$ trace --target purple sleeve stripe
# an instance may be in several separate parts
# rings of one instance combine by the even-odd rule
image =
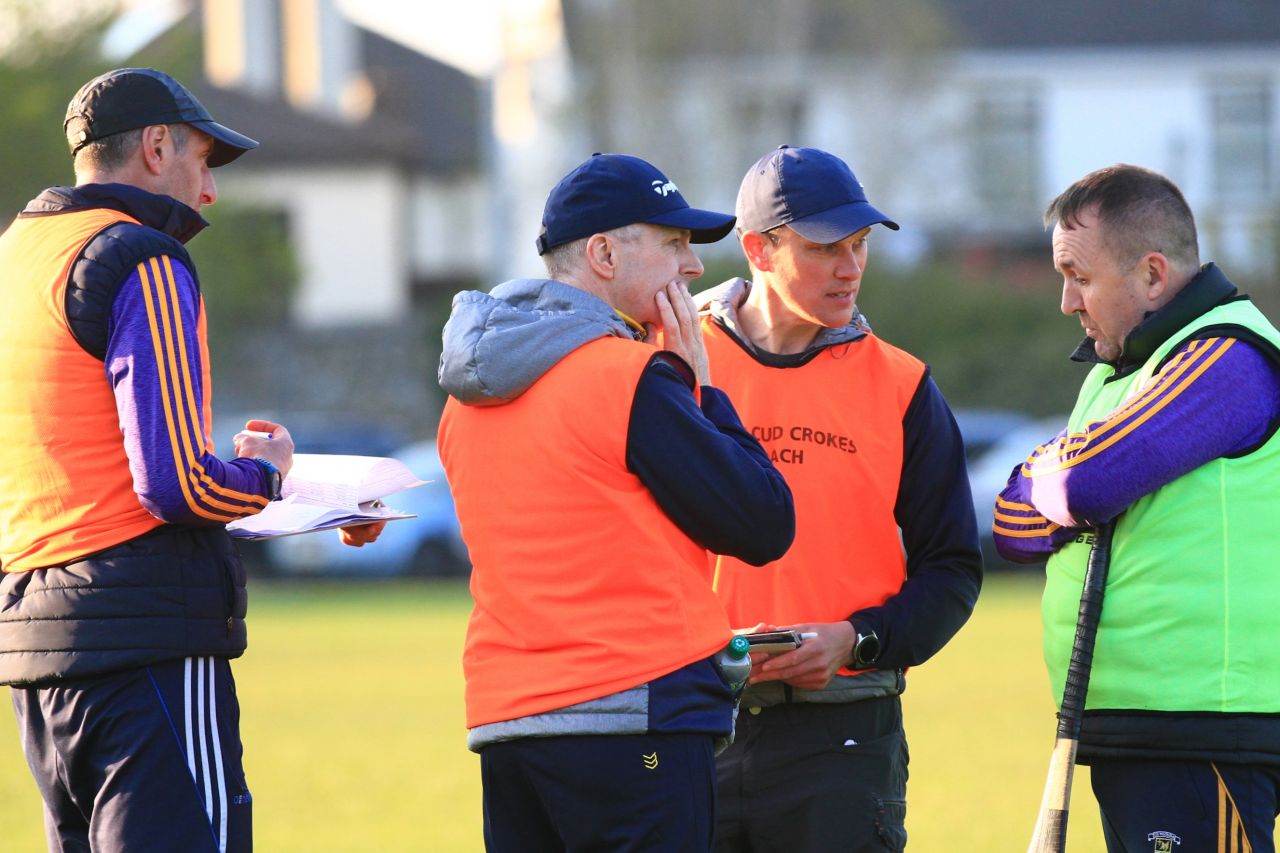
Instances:
[[[1031,505],[1009,502],[1002,497],[998,496],[994,513],[995,520],[1022,526],[1033,525],[1044,525],[1050,523],[1048,519]]]
[[[1049,537],[1055,531],[1059,530],[1061,525],[1051,522],[1035,527],[1029,527],[1011,528],[997,523],[992,526],[993,533],[1010,538],[1022,538]]]
[[[1037,452],[1023,467],[1022,475],[1033,478],[1063,471],[1087,461],[1117,443],[1175,400],[1228,350],[1236,341],[1232,338],[1205,339],[1203,346],[1197,340],[1180,356],[1168,364],[1154,385],[1131,402],[1121,407],[1105,420],[1090,424],[1084,432],[1067,435]]]
[[[1023,462],[1024,467],[1034,465],[1038,459],[1052,449],[1056,449],[1054,454],[1061,456],[1074,452],[1084,447],[1087,443],[1089,436],[1084,433],[1069,434],[1063,433],[1048,442],[1035,447]]]
[[[187,418],[179,421],[188,429],[184,431],[184,450],[189,463],[188,476],[199,477],[191,481],[196,491],[207,498],[210,489],[219,496],[239,503],[233,507],[209,497],[207,503],[222,508],[228,508],[242,515],[246,507],[263,508],[268,502],[264,496],[254,493],[245,493],[224,487],[209,476],[199,457],[209,452],[205,438],[200,406],[193,390],[191,363],[187,350],[187,334],[178,308],[181,304],[170,259],[167,255],[161,258],[164,269],[164,281],[169,292],[170,304],[174,306],[173,314],[176,333],[177,353],[182,369],[178,373],[179,385],[185,397]],[[201,306],[196,302],[197,317]],[[194,438],[194,448],[189,441]],[[181,403],[177,410],[182,411]]]
[[[175,473],[185,502],[189,510],[197,516],[210,520],[224,522],[235,520],[239,516],[238,507],[228,506],[217,507],[229,512],[219,512],[206,508],[205,495],[192,480],[190,424],[184,419],[174,384],[191,378],[179,372],[173,339],[174,327],[181,327],[179,299],[174,291],[167,292],[161,283],[162,275],[158,258],[152,258],[138,267],[157,367],[157,377]],[[166,264],[169,288],[173,287],[172,268]]]
[[[994,518],[997,520],[1019,525],[1045,524],[1049,521],[1041,514],[1013,515],[1001,512],[997,509],[994,514]]]
[[[1115,410],[1107,419],[1089,424],[1082,433],[1070,433],[1062,435],[1054,442],[1036,448],[1028,459],[1022,473],[1030,477],[1062,470],[1075,464],[1074,456],[1106,439],[1113,442],[1124,435],[1111,435],[1111,431],[1126,424],[1132,428],[1131,419],[1156,397],[1163,393],[1198,363],[1198,355],[1207,352],[1210,339],[1194,341],[1166,365],[1152,386]],[[1060,463],[1060,467],[1049,468],[1056,463]]]
[[[1192,341],[1163,367],[1151,385],[1123,404],[1103,421],[1089,427],[1097,426],[1102,430],[1116,428],[1147,406],[1150,401],[1162,394],[1185,376],[1187,372],[1196,367],[1215,345],[1224,340],[1220,338],[1209,338]],[[1235,339],[1226,339],[1228,347]]]
[[[1002,496],[997,496],[997,507],[1000,508],[1018,511],[1025,511],[1036,512],[1035,508],[1030,504],[1009,501]]]
[[[138,265],[156,362],[159,387],[175,470],[185,503],[195,515],[214,521],[232,521],[264,506],[267,502],[263,496],[224,489],[209,478],[198,457],[205,449],[202,422],[195,399],[179,299],[169,258],[165,256]],[[210,494],[210,489],[231,502],[224,501]]]

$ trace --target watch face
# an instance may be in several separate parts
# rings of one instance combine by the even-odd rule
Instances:
[[[880,653],[880,642],[877,635],[873,633],[860,636],[855,648],[855,662],[859,664],[869,664],[873,663]]]

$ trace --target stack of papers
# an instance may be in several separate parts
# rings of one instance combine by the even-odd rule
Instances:
[[[263,539],[371,522],[416,517],[383,505],[380,499],[403,490],[425,484],[398,460],[384,457],[308,454],[295,454],[292,467],[282,486],[282,500],[271,502],[261,513],[227,524],[231,536],[248,539]]]

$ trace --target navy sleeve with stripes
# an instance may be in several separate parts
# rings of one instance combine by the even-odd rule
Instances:
[[[265,479],[258,465],[247,459],[224,462],[215,457],[204,428],[204,413],[207,404],[200,323],[203,308],[198,287],[182,262],[165,255],[146,259],[129,274],[113,302],[104,365],[114,394],[135,491],[144,508],[166,522],[200,525],[223,524],[258,512],[267,505]]]

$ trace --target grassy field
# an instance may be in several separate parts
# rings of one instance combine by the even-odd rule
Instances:
[[[460,647],[469,601],[465,587],[457,584],[351,584],[256,585],[251,597],[249,653],[235,667],[244,720],[247,776],[254,795],[256,848],[269,853],[481,851],[478,760],[465,750],[461,695]],[[1038,808],[1055,722],[1039,651],[1038,609],[1039,581],[1032,577],[990,577],[973,619],[945,651],[910,675],[905,702],[912,759],[908,819],[911,850],[986,853],[1024,850]],[[4,827],[4,851],[44,851],[39,801],[21,754],[10,711],[0,708],[0,826]],[[1085,768],[1077,775],[1070,843],[1072,853],[1103,851]]]

